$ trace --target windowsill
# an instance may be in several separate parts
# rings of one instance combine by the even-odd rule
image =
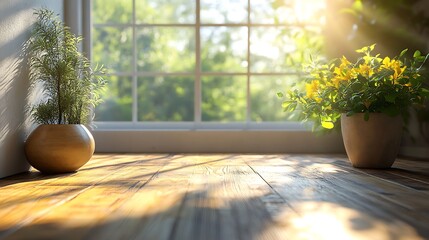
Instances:
[[[183,123],[167,124],[163,123],[139,124],[116,124],[97,123],[98,128],[92,130],[96,143],[96,152],[158,153],[344,153],[344,147],[342,141],[341,134],[336,133],[320,136],[312,132],[299,123],[295,122],[274,124],[270,123],[238,123],[211,123],[199,125],[194,123]]]
[[[137,131],[299,131],[308,132],[310,128],[305,126],[301,123],[297,122],[265,122],[261,123],[255,122],[237,122],[233,123],[215,122],[204,122],[200,123],[192,122],[141,122],[136,123],[128,122],[94,122],[92,126],[92,131],[96,132],[101,131],[126,131],[130,130]]]

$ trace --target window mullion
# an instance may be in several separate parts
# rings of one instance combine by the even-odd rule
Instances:
[[[248,12],[247,17],[247,80],[246,91],[247,89],[246,100],[247,104],[245,105],[247,106],[246,111],[246,122],[247,124],[251,122],[251,100],[250,81],[250,70],[251,72],[250,65],[250,38],[251,30],[250,26],[251,26],[250,18],[251,8],[250,4],[250,0],[248,0],[247,3],[248,4],[247,9]]]
[[[200,18],[200,0],[196,0],[196,17],[195,32],[196,44],[195,55],[196,53],[195,60],[195,73],[194,96],[194,120],[196,124],[197,124],[201,123],[202,119],[202,111],[201,106],[202,96],[201,73],[201,50],[200,29],[201,25]]]
[[[133,55],[132,64],[133,68],[132,79],[132,100],[133,98],[132,105],[132,122],[135,123],[138,121],[138,98],[137,67],[137,51],[136,20],[136,6],[135,1],[137,0],[133,0],[132,4],[133,4],[132,28],[133,44],[132,43],[133,51]]]

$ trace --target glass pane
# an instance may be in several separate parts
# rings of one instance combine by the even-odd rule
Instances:
[[[323,37],[319,28],[305,28],[265,27],[254,27],[251,32],[251,44],[250,48],[251,56],[251,71],[259,73],[264,72],[294,72],[302,70],[302,62],[311,54],[318,54],[322,49]]]
[[[138,79],[138,121],[193,121],[194,117],[194,77],[183,77],[179,76],[171,77],[158,77],[143,77]]]
[[[298,81],[298,76],[252,76],[250,81],[251,99],[251,120],[256,122],[269,121],[283,121],[288,120],[288,115],[282,110],[281,106],[282,100],[277,97],[277,92],[281,92],[285,93],[292,85]]]
[[[247,62],[247,27],[205,27],[201,29],[201,52],[202,70],[210,72],[246,72],[248,63]]]
[[[325,18],[326,12],[325,14],[326,6],[326,0],[295,0],[294,9],[294,11],[297,17],[297,19],[299,23],[315,24],[324,24],[326,20]]]
[[[247,77],[243,76],[209,76],[205,77],[202,77],[202,121],[218,121],[222,122],[235,121],[246,121],[246,104],[247,106],[246,96],[247,92],[246,88],[247,84]]]
[[[196,10],[195,0],[190,1],[190,0],[137,0],[136,3],[136,20],[139,23],[195,23],[195,14]]]
[[[137,32],[137,50],[138,58],[137,63],[139,71],[164,72],[193,72],[195,69],[195,28],[180,27],[163,27],[151,28],[140,28]]]
[[[247,12],[247,0],[201,0],[201,9],[200,13],[201,17],[201,23],[217,23],[219,24],[224,23],[246,23],[248,15]]]
[[[131,28],[103,27],[95,27],[93,30],[93,43],[92,47],[93,55],[93,62],[94,64],[98,63],[102,64],[108,68],[110,73],[115,72],[132,72],[132,32]]]
[[[92,13],[94,24],[101,23],[132,23],[132,5],[133,0],[93,0],[93,9]]]
[[[101,96],[103,102],[95,108],[95,121],[132,121],[132,77],[107,76],[106,79],[108,83],[108,87]]]
[[[325,21],[325,13],[326,5],[325,1],[321,0],[292,0],[288,1],[268,0],[251,0],[251,23],[290,23],[303,24],[307,23],[316,24],[323,24]]]

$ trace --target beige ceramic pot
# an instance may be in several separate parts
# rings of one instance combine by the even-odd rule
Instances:
[[[77,124],[53,124],[51,125],[40,125],[30,134],[25,144],[25,151],[27,159],[31,166],[42,172],[51,174],[60,173],[74,172],[90,160],[95,150],[95,143],[91,134],[85,126]]]
[[[401,116],[393,117],[380,113],[371,113],[368,122],[364,120],[363,112],[347,117],[344,113],[341,117],[341,124],[343,140],[348,157],[353,166],[359,168],[390,168],[398,155],[402,134],[403,121]]]

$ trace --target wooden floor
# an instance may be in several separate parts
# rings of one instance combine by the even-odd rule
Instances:
[[[34,171],[0,180],[0,239],[148,239],[181,239],[186,240],[199,239],[240,240],[263,239],[368,239],[372,240],[395,239],[429,239],[429,161],[398,160],[392,170],[382,171],[352,169],[344,156],[296,155],[166,155],[156,154],[144,155],[109,154],[96,156],[78,172],[64,175],[46,176]]]

